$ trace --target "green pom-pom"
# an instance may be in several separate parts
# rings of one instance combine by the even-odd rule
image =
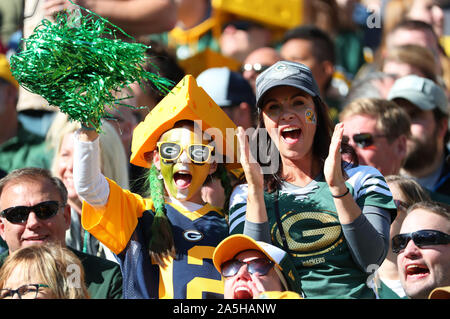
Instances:
[[[101,119],[107,115],[105,108],[114,106],[117,100],[115,93],[135,82],[151,81],[159,90],[167,93],[172,82],[153,73],[145,71],[143,67],[148,58],[146,54],[147,46],[140,43],[127,42],[117,38],[116,33],[119,32],[133,39],[123,31],[103,18],[88,10],[80,7],[89,13],[83,16],[78,9],[73,11],[79,15],[63,13],[57,14],[55,22],[44,19],[29,38],[23,39],[24,48],[17,55],[13,55],[10,60],[12,73],[21,86],[33,93],[40,95],[48,101],[50,105],[56,106],[71,119],[93,127],[100,132]]]

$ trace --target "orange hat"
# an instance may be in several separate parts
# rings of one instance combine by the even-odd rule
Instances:
[[[276,264],[282,272],[282,275],[287,283],[289,289],[301,294],[303,294],[301,287],[300,278],[290,257],[284,250],[270,244],[260,241],[256,241],[252,238],[246,235],[240,234],[235,234],[227,237],[218,244],[213,253],[213,263],[218,272],[221,273],[221,265],[225,262],[232,259],[241,252],[247,250],[255,250],[259,251]]]
[[[10,69],[10,65],[9,62],[4,54],[0,54],[0,78],[3,79],[13,85],[17,88],[19,88],[19,84],[18,83],[13,76]]]
[[[215,148],[217,152],[225,156],[225,164],[228,169],[233,169],[241,167],[238,161],[237,146],[237,140],[235,133],[236,126],[226,114],[196,82],[195,78],[191,75],[186,75],[155,107],[138,126],[134,129],[131,149],[132,153],[130,161],[132,164],[143,167],[150,167],[150,163],[145,160],[144,154],[156,149],[156,144],[161,135],[168,130],[172,128],[177,121],[184,120],[201,121],[202,131],[207,130],[208,134],[214,138]]]

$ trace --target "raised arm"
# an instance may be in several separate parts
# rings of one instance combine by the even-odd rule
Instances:
[[[345,182],[341,167],[341,156],[340,149],[343,133],[343,124],[339,123],[335,127],[330,146],[329,154],[325,162],[324,169],[324,174],[334,200],[337,214],[354,260],[364,271],[368,270],[369,265],[374,264],[380,265],[386,256],[389,245],[389,234],[390,218],[388,210],[374,206],[366,205],[361,209],[355,200],[356,194],[352,194]],[[367,178],[365,183],[371,183],[378,178]],[[372,188],[379,187],[374,184]]]
[[[73,170],[75,189],[82,199],[93,206],[104,206],[107,202],[109,194],[109,186],[106,178],[102,175],[100,163],[99,136],[95,130],[80,129],[75,134],[75,157]]]

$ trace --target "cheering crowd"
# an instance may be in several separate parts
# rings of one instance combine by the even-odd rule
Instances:
[[[0,288],[0,299],[20,298],[87,299],[258,299],[409,299],[450,298],[450,143],[449,139],[450,51],[444,26],[444,14],[450,2],[443,0],[317,0],[292,2],[291,7],[277,6],[277,1],[268,1],[266,17],[251,14],[252,1],[233,8],[214,0],[14,0],[0,3]],[[28,91],[14,74],[14,58],[24,51],[21,40],[30,37],[43,20],[52,22],[60,14],[100,15],[122,30],[118,39],[147,45],[145,71],[171,81],[167,93],[147,79],[129,84],[112,93],[116,100],[100,121],[78,121],[36,93]],[[297,8],[302,18],[294,26],[295,14],[284,22],[282,9],[292,13]],[[69,80],[64,76],[55,83],[39,83],[47,89]]]

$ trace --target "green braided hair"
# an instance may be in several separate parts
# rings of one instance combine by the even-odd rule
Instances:
[[[169,257],[175,257],[176,255],[171,225],[166,215],[164,195],[164,185],[162,179],[157,178],[160,173],[153,163],[150,169],[148,181],[149,181],[150,196],[153,202],[155,213],[154,219],[151,228],[151,238],[149,244],[149,253],[153,260],[155,260],[157,264],[163,267],[166,266],[165,259]]]

